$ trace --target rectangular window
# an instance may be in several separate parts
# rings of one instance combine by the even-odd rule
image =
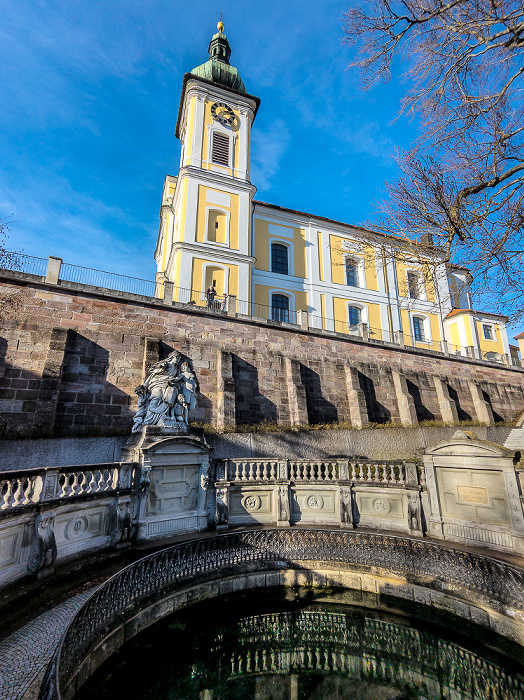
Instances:
[[[358,272],[358,264],[355,260],[351,259],[346,259],[346,283],[348,286],[359,287]]]
[[[408,294],[410,298],[416,299],[420,299],[420,291],[419,276],[417,273],[409,272],[407,273],[408,289]]]
[[[220,165],[229,166],[229,137],[223,133],[214,131],[212,135],[212,162]]]
[[[425,339],[424,334],[424,328],[423,319],[416,317],[414,317],[413,320],[414,339],[418,342],[424,342]]]
[[[483,330],[484,338],[488,340],[493,340],[494,338],[493,330],[492,326],[488,325],[483,325]]]
[[[273,243],[271,246],[271,271],[277,273],[286,275],[289,274],[288,255],[288,247],[277,243]]]
[[[348,319],[350,327],[358,326],[361,322],[361,310],[359,307],[349,306],[348,309]]]

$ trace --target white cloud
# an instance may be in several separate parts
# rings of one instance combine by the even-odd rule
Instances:
[[[255,183],[259,191],[263,191],[267,189],[271,186],[271,181],[279,169],[280,160],[288,148],[290,140],[290,135],[288,127],[282,119],[277,119],[264,131],[254,126],[252,133],[252,150],[251,181]]]

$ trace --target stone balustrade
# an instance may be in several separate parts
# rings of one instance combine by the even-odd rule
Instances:
[[[333,458],[326,460],[281,460],[259,459],[227,459],[217,461],[217,479],[232,482],[269,482],[282,479],[297,482],[335,482],[340,480],[379,485],[393,485],[402,486],[406,484],[406,463],[402,461],[381,461],[359,460],[343,458]],[[414,482],[418,484],[418,476]]]
[[[218,528],[259,523],[283,526],[297,523],[335,525],[348,529],[360,525],[422,535],[422,508],[421,493],[425,490],[422,463],[399,461],[375,461],[343,457],[335,457],[327,459],[307,460],[235,459],[216,460],[215,464],[216,484],[216,521]]]
[[[132,489],[135,482],[136,465],[132,463],[108,463],[95,465],[34,469],[21,472],[3,472],[0,479],[0,587],[28,574],[47,575],[52,571],[56,561],[61,561],[112,546],[128,545],[131,535],[131,523],[133,510]]]
[[[109,463],[84,467],[46,468],[21,472],[5,472],[1,474],[0,483],[0,511],[6,511],[57,499],[67,499],[72,497],[104,493],[131,486],[132,469],[129,464]]]

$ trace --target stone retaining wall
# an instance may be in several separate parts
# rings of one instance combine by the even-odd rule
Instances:
[[[191,357],[202,388],[194,419],[219,426],[270,421],[295,425],[348,420],[355,428],[386,421],[411,426],[421,420],[476,420],[487,423],[513,420],[524,407],[523,370],[423,351],[352,339],[321,331],[305,331],[287,324],[236,318],[202,310],[169,307],[148,298],[71,283],[47,284],[33,275],[1,271],[0,292],[4,298],[17,296],[19,311],[4,307],[0,346],[0,432],[7,436],[109,434],[128,430],[136,405],[135,387],[142,382],[146,368],[175,348]]]
[[[274,433],[234,433],[206,435],[206,440],[212,449],[212,459],[272,457],[278,459],[318,459],[342,455],[380,460],[391,459],[412,459],[419,456],[426,448],[453,437],[456,427],[414,427],[410,428],[393,427],[380,429],[354,430],[285,431]],[[121,451],[127,440],[126,436],[112,437],[49,438],[20,440],[0,440],[0,472],[13,470],[60,466],[86,465],[120,461]],[[479,439],[503,445],[511,429],[510,427],[496,426],[475,426],[471,429]]]

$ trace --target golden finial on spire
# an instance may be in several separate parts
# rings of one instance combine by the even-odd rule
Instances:
[[[217,25],[217,27],[218,31],[222,33],[224,30],[224,24],[222,20],[222,11],[221,14],[220,20]]]

